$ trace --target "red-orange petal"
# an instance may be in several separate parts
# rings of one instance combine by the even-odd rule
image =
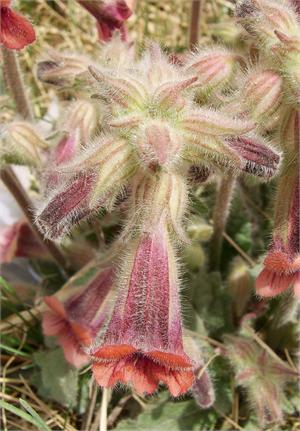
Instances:
[[[137,351],[134,347],[129,345],[124,344],[122,345],[107,345],[102,347],[96,351],[92,352],[92,356],[99,359],[107,360],[111,361],[115,361],[119,360],[136,352]]]
[[[189,359],[183,355],[180,355],[172,353],[160,351],[153,351],[145,353],[145,356],[151,359],[155,362],[161,365],[163,365],[172,368],[189,368],[193,367]]]
[[[6,3],[0,5],[0,18],[1,22],[0,33],[0,44],[3,44],[6,48],[11,49],[21,49],[35,41],[36,37],[34,29],[30,22],[25,18],[18,14],[8,7]]]
[[[70,321],[70,326],[76,338],[77,340],[78,338],[79,343],[83,345],[88,346],[91,344],[92,340],[92,338],[90,330],[87,328],[74,321]]]

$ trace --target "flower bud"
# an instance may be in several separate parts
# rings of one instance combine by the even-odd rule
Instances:
[[[194,215],[189,219],[186,230],[189,237],[192,241],[196,241],[205,242],[209,241],[211,237],[213,232],[213,228],[202,218],[196,215]]]
[[[248,265],[240,258],[236,258],[233,262],[229,273],[227,282],[230,293],[232,297],[232,303],[234,314],[239,318],[242,316],[246,308],[247,304],[251,297],[253,285],[250,274]]]
[[[206,91],[212,89],[223,87],[227,84],[233,76],[237,61],[237,57],[235,54],[224,48],[216,48],[214,49],[209,49],[193,53],[187,63],[187,69],[195,73],[198,79],[194,86]]]
[[[249,112],[252,118],[256,121],[262,123],[272,115],[277,110],[281,103],[283,95],[283,80],[279,74],[271,70],[253,70],[247,77],[241,91],[241,94],[243,98],[243,105]]]
[[[5,126],[2,133],[1,152],[3,157],[14,163],[21,164],[27,164],[33,166],[37,166],[41,164],[42,160],[42,155],[41,150],[45,150],[47,148],[47,144],[43,139],[31,125],[31,124],[24,121],[17,121]]]
[[[243,387],[246,391],[250,406],[255,409],[259,419],[263,425],[269,422],[278,421],[282,419],[282,406],[285,398],[284,391],[284,387],[286,383],[299,375],[297,371],[292,370],[289,366],[284,364],[280,359],[276,360],[265,350],[260,347],[256,342],[247,337],[237,336],[225,336],[226,354],[236,372],[236,380],[237,384]]]
[[[76,80],[81,76],[83,80],[84,75],[89,76],[84,72],[87,72],[88,65],[92,62],[87,58],[78,55],[64,54],[59,53],[55,51],[51,51],[49,55],[50,59],[43,61],[39,62],[37,66],[37,76],[39,80],[46,83],[58,86],[73,86]]]
[[[73,103],[72,103],[66,114],[65,119],[63,126],[63,130],[69,133],[74,133],[75,130],[79,130],[80,140],[82,143],[87,144],[88,140],[95,134],[97,127],[99,127],[99,106],[94,103],[90,101],[84,100],[79,100]]]

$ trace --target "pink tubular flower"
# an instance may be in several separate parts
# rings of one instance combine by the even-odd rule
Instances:
[[[47,252],[40,241],[38,241],[35,235],[26,221],[22,220],[0,230],[0,263],[5,263],[11,262],[14,257],[36,257],[40,258],[46,256]]]
[[[268,253],[264,261],[264,268],[256,280],[256,291],[259,295],[267,297],[275,296],[285,291],[293,285],[295,295],[300,298],[300,261],[299,238],[299,178],[297,178],[294,186],[292,202],[289,209],[287,224],[287,232],[286,239],[275,231],[272,244]],[[282,183],[282,192],[287,194],[286,185]]]
[[[0,0],[0,44],[4,46],[9,49],[14,49],[19,50],[32,43],[35,41],[36,37],[34,29],[30,22],[22,16],[13,11],[10,6],[13,0]]]
[[[89,346],[105,319],[109,311],[108,304],[109,295],[112,291],[113,273],[111,268],[99,271],[96,276],[89,282],[88,286],[79,292],[75,293],[64,302],[60,302],[58,298],[54,296],[48,296],[43,299],[50,309],[45,313],[43,319],[43,331],[45,335],[58,337],[58,342],[64,350],[66,360],[78,368],[87,363],[89,359],[83,348]]]
[[[153,393],[160,382],[165,383],[173,396],[179,396],[189,390],[194,381],[194,362],[184,353],[177,277],[175,263],[175,258],[164,223],[160,222],[156,230],[141,235],[134,247],[134,251],[129,255],[130,269],[124,268],[120,278],[122,282],[119,293],[111,319],[102,339],[100,346],[94,346],[90,352],[93,362],[93,374],[98,384],[104,387],[110,387],[119,382],[132,385],[138,393]]]
[[[126,40],[126,30],[124,24],[125,21],[131,16],[132,12],[129,6],[129,2],[124,0],[77,0],[88,12],[96,18],[97,22],[97,27],[100,40],[106,41],[110,40],[115,30],[119,30],[121,34],[123,40]]]

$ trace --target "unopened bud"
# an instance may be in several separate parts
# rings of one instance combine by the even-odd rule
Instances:
[[[91,62],[86,58],[77,55],[61,54],[57,52],[53,51],[50,54],[50,59],[43,61],[39,62],[37,68],[37,76],[40,81],[57,86],[74,85],[75,81],[80,75],[84,75],[88,76],[87,71],[87,67]]]
[[[205,90],[214,89],[224,86],[229,82],[233,75],[237,61],[237,55],[225,49],[219,48],[201,51],[193,53],[188,63],[187,68],[195,73],[199,80],[193,85]]]
[[[283,93],[283,80],[279,74],[271,70],[267,70],[257,71],[255,70],[250,73],[246,80],[241,92],[243,99],[243,104],[247,110],[249,110],[250,114],[255,121],[264,122],[266,118],[269,118],[277,109],[282,101]]]
[[[253,285],[249,271],[248,265],[240,258],[236,258],[233,263],[228,278],[228,283],[229,291],[232,297],[232,303],[235,315],[238,317],[242,316],[244,311],[251,296],[252,289]]]
[[[194,215],[194,216],[190,218],[187,227],[187,233],[189,237],[192,241],[197,241],[204,242],[209,241],[212,235],[213,229],[210,225],[206,223],[204,219],[196,215]]]
[[[65,121],[63,127],[64,131],[70,133],[74,133],[75,129],[79,130],[80,136],[81,141],[86,144],[88,140],[92,137],[96,130],[99,125],[99,106],[91,101],[83,100],[78,100],[71,105],[67,113]]]
[[[10,162],[30,165],[35,166],[39,165],[42,161],[41,156],[41,150],[47,149],[47,145],[43,139],[33,127],[28,123],[24,121],[19,121],[6,125],[1,135],[1,152],[4,160],[8,159]]]

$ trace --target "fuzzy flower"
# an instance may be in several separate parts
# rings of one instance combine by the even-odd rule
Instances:
[[[104,387],[112,387],[118,382],[132,385],[138,393],[153,393],[161,382],[167,385],[173,396],[178,396],[187,392],[194,382],[194,363],[184,351],[178,287],[178,279],[174,251],[169,239],[165,224],[162,219],[159,224],[155,226],[151,232],[141,234],[139,238],[132,243],[119,277],[119,292],[112,315],[111,319],[105,332],[92,348],[90,352],[93,362],[93,374],[98,384]]]
[[[112,294],[113,273],[111,268],[107,268],[99,271],[88,284],[89,285],[74,292],[74,288],[68,290],[68,298],[62,302],[55,296],[48,296],[44,298],[45,304],[49,307],[49,311],[45,312],[43,318],[43,331],[45,335],[57,337],[59,345],[63,348],[66,359],[76,367],[80,367],[89,361],[88,356],[83,349],[88,347],[107,317],[110,306],[109,301]]]
[[[290,287],[293,287],[296,296],[300,298],[300,249],[299,226],[299,177],[297,177],[293,186],[292,195],[292,199],[288,201],[287,190],[288,184],[285,177],[279,187],[277,199],[279,199],[280,213],[284,210],[282,203],[286,203],[288,207],[288,213],[284,225],[280,224],[274,231],[272,244],[264,261],[264,268],[256,280],[256,291],[260,296],[270,297],[275,296],[285,291]],[[277,213],[277,221],[282,219],[282,213],[280,218]]]
[[[35,41],[36,37],[34,29],[30,22],[25,18],[14,11],[11,7],[12,0],[0,0],[0,44],[9,49],[14,49],[19,50],[32,43]]]
[[[278,361],[274,359],[254,341],[247,337],[237,336],[226,336],[225,340],[226,346],[226,354],[236,372],[236,378],[237,384],[245,388],[251,406],[255,409],[262,424],[279,421],[282,419],[282,412],[281,407],[284,400],[284,386],[289,381],[299,377],[299,373],[295,371],[278,359]]]
[[[11,262],[14,257],[26,257],[33,258],[31,257],[39,258],[47,256],[47,252],[42,243],[38,240],[28,224],[24,219],[11,225],[7,227],[0,229],[0,263]]]
[[[115,30],[119,30],[124,41],[127,37],[125,28],[124,23],[131,15],[132,11],[130,7],[132,1],[128,0],[81,0],[77,0],[97,21],[97,27],[100,40],[107,41],[111,39]]]
[[[170,63],[157,45],[151,45],[140,61],[129,68],[125,65],[119,68],[108,65],[88,68],[95,81],[96,98],[101,100],[101,105],[105,112],[109,112],[103,134],[82,150],[76,159],[65,167],[60,168],[57,173],[61,173],[60,187],[47,192],[43,204],[37,214],[37,223],[48,238],[58,239],[70,230],[74,224],[89,216],[102,206],[110,208],[115,198],[125,188],[132,189],[138,178],[145,172],[152,174],[162,171],[169,173],[181,172],[188,177],[191,166],[204,166],[223,171],[232,171],[236,174],[247,174],[269,179],[277,172],[280,159],[279,154],[263,141],[247,133],[255,127],[254,123],[243,118],[233,117],[227,113],[206,107],[200,107],[193,102],[196,89],[193,85],[198,79],[190,71]],[[69,171],[69,177],[64,174]]]

